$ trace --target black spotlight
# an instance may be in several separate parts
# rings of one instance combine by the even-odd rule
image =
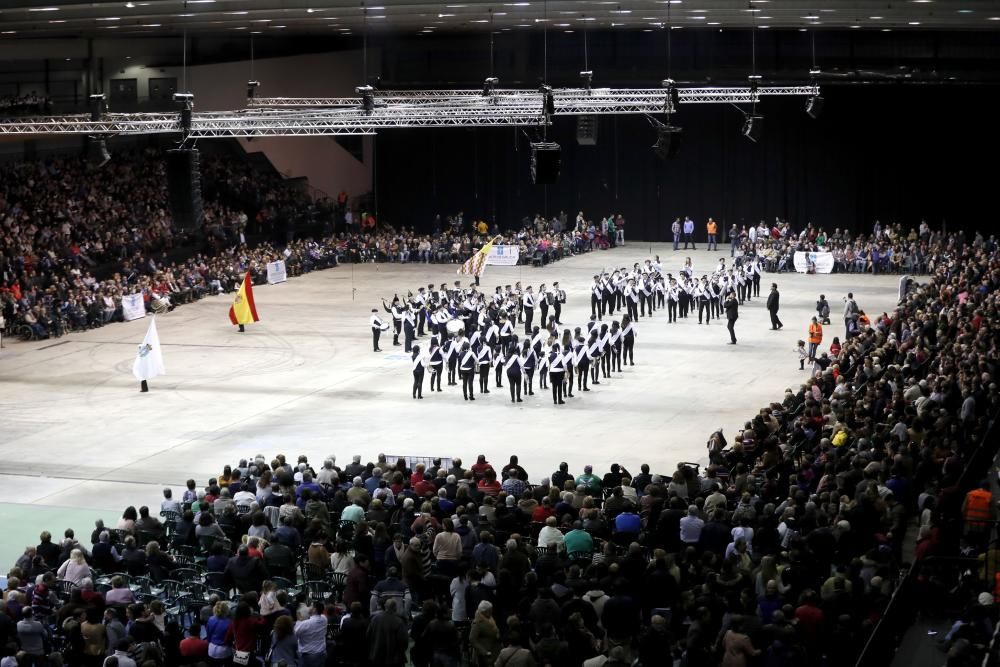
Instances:
[[[530,170],[533,183],[537,185],[545,185],[555,183],[559,176],[561,165],[561,148],[559,144],[554,142],[533,142],[529,145],[531,149]]]
[[[759,115],[755,115],[747,114],[744,123],[742,130],[743,135],[753,142],[757,142],[763,134],[763,125],[764,117]]]
[[[658,137],[656,142],[652,147],[654,151],[663,160],[675,158],[679,152],[680,148],[683,129],[680,127],[669,125],[662,125],[657,128]]]
[[[808,97],[805,108],[806,112],[811,118],[816,119],[821,115],[824,105],[824,98],[819,95]]]
[[[248,100],[252,100],[255,96],[256,89],[260,86],[260,82],[256,80],[251,80],[247,82],[247,96]]]
[[[372,114],[375,108],[374,88],[369,85],[364,86],[360,86],[355,89],[357,94],[361,95],[363,111],[367,114]]]

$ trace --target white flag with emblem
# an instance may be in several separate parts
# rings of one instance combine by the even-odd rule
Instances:
[[[133,374],[138,381],[149,380],[159,375],[164,375],[165,371],[160,344],[155,322],[155,316],[150,322],[147,332],[142,343],[139,348],[133,367]]]

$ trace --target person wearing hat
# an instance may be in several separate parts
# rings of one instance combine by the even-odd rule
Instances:
[[[398,295],[394,295],[391,305],[388,305],[385,299],[382,300],[384,310],[392,315],[393,321],[393,346],[400,346],[398,338],[401,331],[404,315],[402,307]]]
[[[727,326],[731,339],[730,344],[735,345],[737,341],[735,334],[734,327],[735,323],[738,318],[739,303],[734,292],[730,291],[724,303],[724,308],[727,318]]]
[[[380,352],[379,343],[381,332],[388,330],[389,326],[388,324],[383,322],[381,318],[379,317],[377,308],[373,308],[370,320],[373,340],[373,352]]]

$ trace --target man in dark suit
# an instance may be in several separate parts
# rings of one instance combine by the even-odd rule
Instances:
[[[779,294],[776,283],[772,283],[771,290],[766,303],[770,316],[772,326],[771,330],[780,330],[783,326],[777,314],[779,309]]]
[[[724,304],[724,307],[727,318],[727,326],[731,339],[730,344],[736,344],[737,342],[735,335],[734,328],[735,323],[738,318],[738,313],[739,303],[734,292],[730,291]]]

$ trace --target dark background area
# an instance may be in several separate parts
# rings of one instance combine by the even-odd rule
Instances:
[[[805,98],[766,98],[757,110],[766,116],[763,138],[755,145],[741,136],[742,113],[728,104],[682,105],[673,122],[685,129],[680,157],[664,163],[650,149],[657,135],[644,116],[601,117],[597,146],[577,146],[575,117],[558,117],[548,136],[562,145],[562,174],[557,184],[545,187],[530,184],[528,138],[522,129],[456,129],[383,131],[377,138],[376,180],[380,218],[395,225],[429,226],[434,214],[464,213],[509,226],[538,211],[553,216],[563,208],[572,219],[581,208],[590,219],[621,211],[633,238],[664,240],[674,217],[688,215],[700,223],[711,216],[725,225],[781,217],[799,225],[809,222],[827,227],[868,228],[875,219],[916,226],[923,217],[933,224],[987,229],[986,218],[994,209],[995,168],[991,165],[1000,143],[992,105],[1000,90],[1000,43],[995,32],[964,33],[835,31],[815,34],[815,48],[826,105],[821,119],[810,119],[804,111]],[[489,35],[383,37],[382,87],[476,87],[490,71]],[[750,31],[673,31],[671,75],[681,86],[744,85],[750,68]],[[666,34],[596,32],[588,36],[588,66],[594,70],[594,86],[657,87],[666,74]],[[757,66],[765,85],[795,85],[809,82],[813,34],[799,31],[758,31]],[[496,35],[494,72],[505,87],[534,87],[542,74],[545,50],[542,33],[503,33]],[[582,30],[568,34],[555,30],[548,37],[549,81],[558,86],[577,85],[584,55]]]
[[[577,146],[575,118],[558,116],[549,137],[562,145],[562,172],[556,185],[535,186],[530,182],[528,138],[520,129],[443,129],[381,132],[377,140],[376,180],[380,218],[395,225],[429,225],[434,215],[458,212],[508,226],[537,211],[551,216],[565,209],[571,220],[580,209],[592,220],[612,212],[624,214],[631,238],[665,240],[673,217],[688,215],[700,223],[711,216],[725,226],[781,217],[799,226],[809,222],[826,227],[868,228],[875,219],[915,226],[924,218],[931,224],[989,230],[988,216],[995,210],[996,156],[1000,143],[989,101],[998,92],[995,87],[890,85],[828,87],[823,115],[815,120],[806,115],[802,98],[768,98],[757,108],[765,117],[764,135],[756,145],[741,135],[742,114],[730,105],[683,105],[673,121],[685,129],[681,153],[676,159],[664,162],[650,149],[657,135],[644,116],[601,117],[597,146]]]

